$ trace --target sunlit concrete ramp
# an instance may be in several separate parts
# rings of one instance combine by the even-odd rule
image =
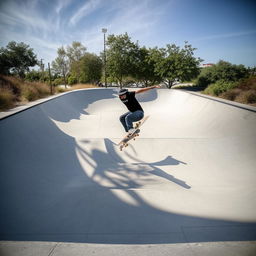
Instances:
[[[118,117],[127,110],[118,98],[116,89],[90,89],[70,92],[3,119],[0,121],[1,165],[1,183],[0,240],[98,243],[111,244],[150,244],[229,241],[251,241],[256,239],[256,114],[253,108],[245,109],[182,91],[162,89],[149,91],[137,96],[149,118],[141,128],[141,136],[121,152],[117,144],[125,134]]]

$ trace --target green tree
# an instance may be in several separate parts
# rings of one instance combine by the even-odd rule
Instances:
[[[86,47],[81,44],[80,42],[74,41],[73,40],[72,45],[66,47],[66,50],[63,46],[59,48],[58,49],[57,53],[57,57],[52,63],[52,69],[53,73],[59,77],[61,76],[62,77],[65,84],[66,86],[67,80],[67,76],[68,78],[68,82],[71,84],[78,82],[79,78],[80,76],[81,78],[81,68],[80,61],[85,54],[86,52]]]
[[[31,82],[35,81],[39,81],[42,75],[42,72],[33,70],[31,71],[27,73],[26,72],[25,79]]]
[[[204,68],[201,71],[200,75],[198,76],[197,83],[199,86],[206,87],[210,84],[214,83],[217,81],[221,80],[229,82],[234,82],[240,80],[240,79],[248,77],[250,73],[250,70],[244,67],[246,66],[242,65],[235,65],[225,61],[221,60],[218,63],[210,67]]]
[[[91,83],[95,83],[100,80],[102,71],[103,64],[101,58],[94,54],[90,53],[86,53],[81,59],[79,62],[79,64],[81,68],[81,73],[79,78],[79,82],[86,83],[90,82]]]
[[[213,76],[215,80],[236,81],[248,75],[248,72],[244,65],[235,65],[225,61],[221,60],[217,63],[218,64],[213,66]]]
[[[79,64],[79,62],[86,52],[86,47],[81,44],[80,42],[74,41],[71,46],[67,46],[66,53],[69,61],[70,71],[72,75],[72,77],[76,77],[78,80],[78,78],[81,74],[81,67]],[[72,81],[74,81],[73,79]]]
[[[110,77],[111,77],[119,83],[120,87],[122,87],[124,78],[134,73],[135,66],[134,64],[136,60],[136,53],[138,49],[138,44],[133,43],[127,33],[123,34],[125,35],[119,35],[117,36],[113,35],[109,35],[106,43],[108,47],[108,50],[106,51],[107,63],[107,71]]]
[[[65,86],[66,84],[66,77],[69,71],[69,62],[66,51],[63,46],[59,48],[58,49],[57,54],[58,54],[57,58],[53,61],[52,62],[52,70],[53,74],[57,75],[58,76],[62,76],[64,80]]]
[[[69,59],[70,64],[72,64],[74,62],[78,61],[85,55],[86,51],[86,47],[81,44],[80,42],[74,41],[73,41],[71,46],[67,46],[66,52],[67,56]]]
[[[8,58],[8,54],[7,50],[3,47],[1,47],[0,50],[0,74],[4,74],[6,75],[10,74],[10,70],[12,65],[10,59]]]
[[[196,49],[190,45],[185,42],[184,48],[180,48],[179,46],[167,44],[166,48],[159,48],[161,49],[155,48],[153,51],[152,57],[155,61],[155,71],[162,79],[168,87],[168,89],[172,87],[174,82],[178,80],[181,81],[190,80],[198,76],[200,70],[199,65],[202,60],[193,56]]]
[[[197,86],[205,88],[210,84],[214,83],[215,80],[214,79],[212,75],[213,74],[212,71],[212,67],[205,67],[207,68],[202,68],[199,75],[196,80],[196,82]]]
[[[256,76],[256,66],[252,67],[248,67],[248,69],[247,70],[249,75],[252,76]]]
[[[154,84],[161,81],[161,77],[154,71],[156,63],[154,57],[153,58],[154,53],[154,49],[147,49],[146,47],[142,47],[137,49],[136,58],[134,64],[133,63],[134,69],[132,75],[138,82],[142,82],[146,87]]]
[[[3,46],[0,50],[0,73],[5,74],[12,74],[17,75],[23,78],[25,75],[25,73],[29,71],[29,67],[32,67],[38,64],[37,56],[34,53],[32,48],[28,45],[22,42],[21,43],[17,43],[14,41],[10,41],[12,42],[9,42],[5,49]]]

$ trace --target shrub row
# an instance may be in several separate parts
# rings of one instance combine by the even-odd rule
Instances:
[[[204,91],[205,94],[208,94],[214,96],[218,96],[228,100],[235,101],[246,104],[256,104],[256,77],[252,75],[252,77],[240,80],[241,81],[235,82],[229,82],[222,80],[220,80],[215,83],[209,85]]]
[[[32,101],[50,95],[50,89],[48,85],[43,83],[35,82],[30,82],[24,81],[21,79],[14,77],[0,75],[0,110],[2,111],[10,108],[15,106],[16,103],[23,102]]]
[[[228,82],[224,80],[220,80],[215,83],[209,85],[204,91],[207,95],[208,94],[215,96],[219,96],[221,94],[226,92],[227,91],[236,87],[236,84],[233,82]]]

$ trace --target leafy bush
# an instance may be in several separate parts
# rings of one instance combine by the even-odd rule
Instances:
[[[70,75],[68,78],[68,84],[71,85],[76,84],[78,81],[76,76],[74,75]]]
[[[236,87],[236,83],[231,82],[227,82],[224,80],[220,80],[215,83],[208,86],[204,91],[204,93],[209,94],[214,96],[218,96],[223,93],[227,91]]]
[[[26,72],[25,79],[31,82],[34,81],[39,81],[41,77],[41,72],[33,70],[31,71],[27,73]]]
[[[225,61],[222,60],[212,67],[214,67],[214,76],[215,76],[217,80],[236,81],[242,78],[244,78],[248,76],[248,70],[242,65],[235,65]]]
[[[212,68],[210,67],[206,67],[208,68],[203,68],[200,73],[200,74],[197,79],[195,83],[197,84],[197,86],[205,88],[210,84],[215,82],[215,80],[212,76]]]
[[[200,74],[197,79],[197,85],[201,87],[206,87],[211,84],[215,83],[216,81],[221,80],[232,82],[235,82],[243,78],[245,78],[249,76],[249,71],[242,65],[234,65],[228,62],[223,61],[219,61],[219,62],[211,67],[204,68],[202,69]]]
[[[123,82],[123,86],[127,86],[135,84],[135,80],[131,77],[128,77],[124,78]]]
[[[57,86],[63,84],[64,84],[64,79],[62,78],[56,78],[52,83],[53,86]]]

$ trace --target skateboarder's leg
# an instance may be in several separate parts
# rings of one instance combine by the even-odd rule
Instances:
[[[141,120],[144,116],[144,112],[140,110],[138,110],[134,112],[130,112],[127,116],[126,114],[125,118],[126,125],[128,129],[129,130],[133,128],[133,122],[136,122]]]
[[[120,116],[120,121],[122,124],[126,132],[128,132],[128,128],[125,120],[126,116],[132,112],[128,112]]]

